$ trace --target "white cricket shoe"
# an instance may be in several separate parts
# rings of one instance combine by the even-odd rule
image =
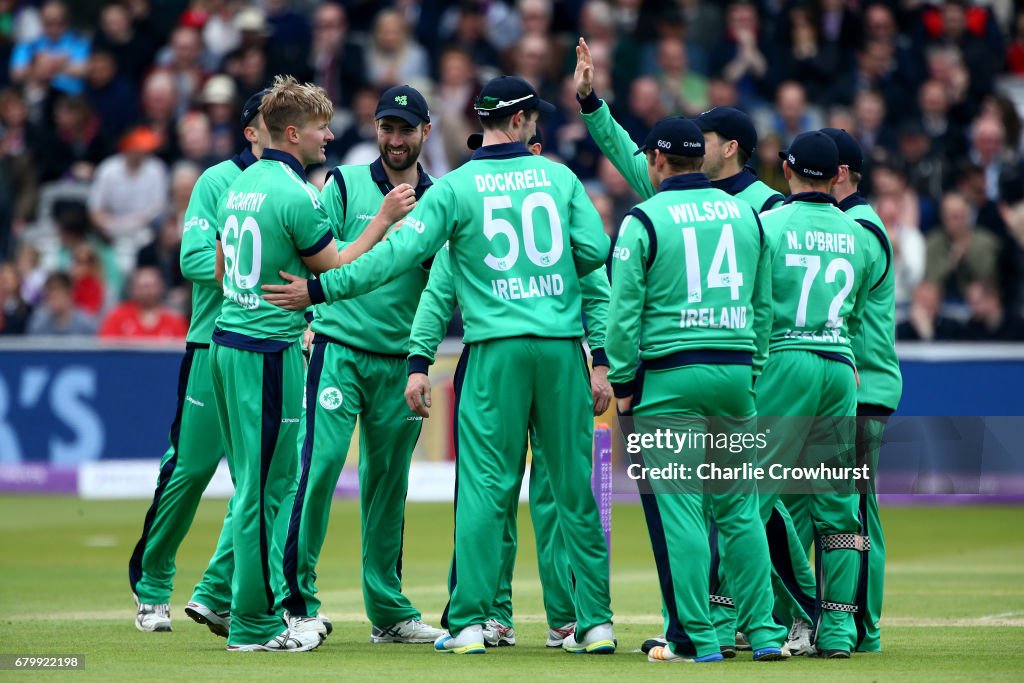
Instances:
[[[786,642],[782,648],[783,653],[793,656],[812,656],[816,654],[817,650],[812,640],[812,628],[810,624],[802,620],[795,620],[792,627]]]
[[[553,648],[561,647],[565,639],[574,633],[577,623],[575,622],[570,622],[559,628],[555,628],[549,629],[546,643],[546,647]]]
[[[185,608],[185,613],[195,622],[206,626],[214,634],[221,637],[227,638],[229,633],[230,623],[230,614],[228,611],[222,612],[216,612],[201,603],[190,601]]]
[[[492,647],[515,646],[515,632],[513,627],[507,626],[496,620],[490,619],[485,624],[483,628],[483,635],[485,646]]]
[[[323,640],[320,634],[314,631],[296,631],[289,627],[267,642],[261,644],[227,645],[227,652],[251,652],[258,651],[281,652],[305,652],[319,647]]]
[[[430,643],[447,634],[444,630],[433,627],[419,619],[410,619],[383,627],[372,626],[370,639],[371,643]]]
[[[160,604],[149,604],[140,602],[137,596],[134,596],[137,607],[137,611],[135,621],[135,626],[139,631],[146,632],[168,632],[172,631],[170,612],[170,606],[168,603]]]
[[[477,624],[468,627],[462,630],[457,637],[451,636],[449,632],[445,631],[434,641],[434,648],[437,653],[464,654],[485,654],[486,650],[484,642],[483,629],[481,625]]]
[[[605,623],[594,627],[588,630],[581,640],[577,640],[574,634],[568,635],[562,643],[562,649],[569,653],[580,654],[613,654],[618,644],[611,623]]]
[[[735,649],[738,651],[747,651],[753,649],[743,632],[737,631],[736,634],[736,644]]]
[[[285,620],[291,630],[299,632],[314,632],[319,634],[322,638],[326,638],[333,630],[333,624],[329,618],[321,614],[316,616],[308,617],[293,616],[285,612]]]

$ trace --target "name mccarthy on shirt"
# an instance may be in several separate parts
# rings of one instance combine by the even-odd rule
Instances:
[[[267,196],[267,193],[249,192],[241,192],[229,191],[226,203],[226,208],[230,210],[252,212],[259,212],[262,205]]]

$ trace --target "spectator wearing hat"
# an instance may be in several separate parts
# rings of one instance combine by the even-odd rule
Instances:
[[[210,156],[221,159],[231,156],[238,145],[237,114],[239,104],[237,100],[237,89],[234,82],[228,75],[216,74],[207,80],[200,95],[199,100],[208,118],[210,133]]]
[[[119,252],[126,251],[129,257],[133,257],[136,249],[150,239],[152,221],[166,210],[168,198],[168,173],[166,165],[153,154],[160,146],[160,135],[145,127],[137,127],[128,132],[120,142],[119,153],[108,158],[100,164],[89,192],[88,203],[91,220],[106,238],[113,241]]]

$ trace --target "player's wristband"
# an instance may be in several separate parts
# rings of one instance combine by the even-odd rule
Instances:
[[[325,303],[326,301],[325,295],[322,284],[319,280],[310,278],[311,279],[307,279],[307,292],[312,304],[318,304]]]
[[[592,89],[590,93],[582,99],[577,92],[576,98],[580,105],[583,114],[590,114],[598,110],[601,105],[601,100],[597,97],[596,92]]]
[[[635,392],[636,379],[635,378],[627,382],[619,383],[611,383],[614,395],[617,398],[626,398],[632,396]]]
[[[411,355],[408,360],[408,375],[420,373],[428,375],[429,367],[432,361],[428,357],[417,355]]]
[[[592,366],[594,368],[601,366],[606,367],[610,367],[610,364],[603,348],[591,348]]]

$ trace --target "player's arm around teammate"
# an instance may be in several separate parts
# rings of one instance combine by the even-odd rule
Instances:
[[[360,485],[363,596],[373,643],[431,643],[442,633],[422,621],[420,612],[402,592],[402,554],[409,467],[422,422],[406,406],[402,396],[410,328],[428,272],[425,266],[412,268],[396,280],[363,296],[315,307],[313,323],[313,350],[307,375],[307,429],[303,446],[300,481],[288,527],[284,571],[287,586],[282,603],[294,628],[327,631],[315,585],[317,563],[326,535],[333,495],[358,418],[360,425],[358,470]],[[372,164],[340,166],[331,170],[321,195],[337,238],[343,243],[370,239],[378,242],[380,229],[399,221],[434,182],[418,163],[420,151],[432,130],[427,105],[421,94],[410,86],[397,86],[382,93],[375,115],[379,157]],[[409,202],[395,201],[393,187],[411,188]]]

